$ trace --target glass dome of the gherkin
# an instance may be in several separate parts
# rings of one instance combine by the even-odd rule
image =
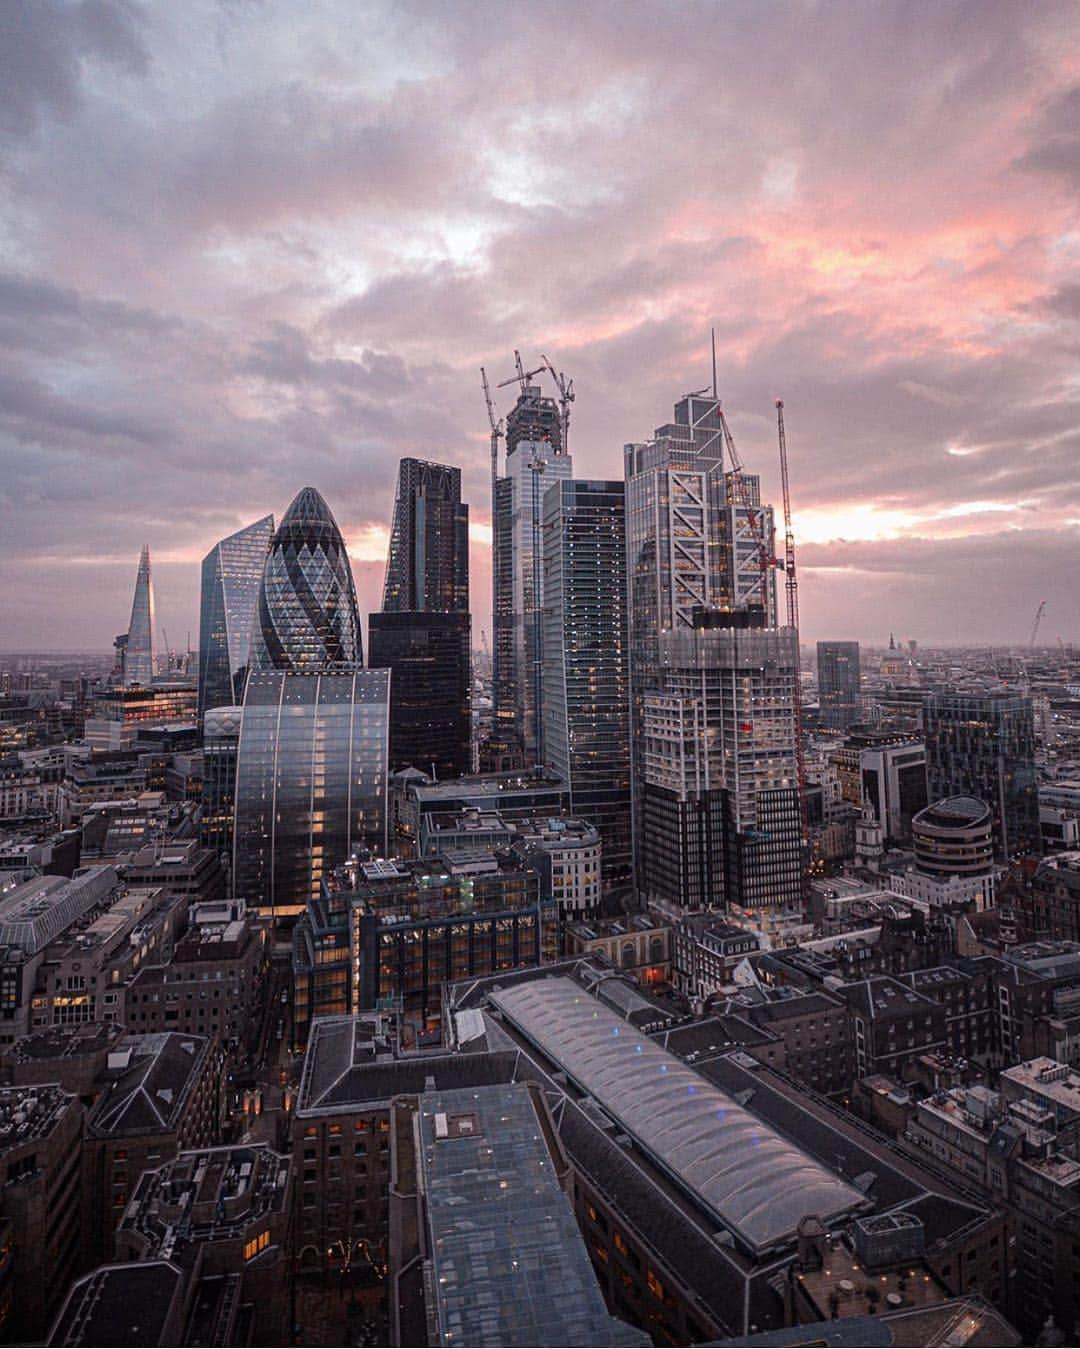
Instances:
[[[295,497],[276,531],[264,569],[251,652],[251,669],[279,669],[309,673],[360,668],[363,662],[361,628],[351,568],[341,533],[327,504],[316,488],[306,487]]]

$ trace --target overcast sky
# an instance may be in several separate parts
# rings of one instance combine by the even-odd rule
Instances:
[[[198,562],[219,537],[286,504],[308,482],[323,492],[347,537],[364,614],[378,605],[397,458],[405,453],[460,464],[472,513],[474,628],[487,628],[490,598],[487,426],[477,367],[507,378],[516,346],[530,364],[542,350],[576,380],[571,445],[578,476],[622,476],[621,446],[667,420],[675,397],[709,382],[709,325],[717,327],[720,389],[744,460],[777,495],[774,398],[784,397],[801,569],[803,637],[1021,642],[1045,597],[1044,639],[1080,640],[1080,5],[1067,2],[640,3],[317,3],[4,0],[0,15],[0,649],[104,649],[126,627],[140,544],[151,544],[160,618],[174,647],[198,635]]]

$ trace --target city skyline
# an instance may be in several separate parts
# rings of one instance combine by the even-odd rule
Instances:
[[[306,13],[301,41],[286,41],[295,11],[103,5],[94,10],[27,5],[3,45],[5,172],[0,198],[0,305],[5,374],[0,399],[5,648],[106,649],[125,619],[131,556],[151,542],[160,619],[173,635],[197,631],[198,563],[215,541],[285,504],[309,480],[334,504],[353,562],[363,614],[377,610],[399,457],[433,458],[460,466],[471,512],[475,631],[490,633],[486,422],[477,369],[485,363],[495,383],[513,374],[512,349],[547,354],[577,382],[571,448],[582,477],[617,477],[622,448],[672,395],[708,382],[710,326],[717,326],[719,388],[749,471],[762,474],[762,499],[778,501],[773,398],[786,399],[805,638],[1023,643],[1036,605],[1046,598],[1045,640],[1080,638],[1080,607],[1067,582],[1080,542],[1071,339],[1077,318],[1075,203],[1077,83],[1070,56],[1080,19],[1071,5],[933,7],[906,23],[907,6],[774,8],[767,5],[621,5],[618,31],[593,7],[523,14],[514,25],[487,22],[485,7],[370,6],[361,25],[330,3]],[[558,104],[546,79],[520,79],[508,98],[499,71],[572,70]]]

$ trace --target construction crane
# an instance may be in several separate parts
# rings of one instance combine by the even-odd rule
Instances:
[[[549,367],[545,364],[540,366],[533,370],[525,371],[519,350],[515,349],[514,354],[516,370],[516,374],[512,377],[499,383],[496,387],[501,388],[509,386],[516,382],[520,385],[522,395],[526,392],[529,380],[540,374],[544,373]]]
[[[804,838],[808,836],[808,824],[805,761],[802,733],[801,690],[801,662],[799,640],[799,607],[794,538],[790,499],[786,436],[782,400],[777,399],[776,404],[785,534],[785,586],[788,624],[795,632],[796,657],[793,706],[794,715],[797,777],[801,817]]]
[[[1034,619],[1028,645],[1030,650],[1034,650],[1039,630],[1046,607],[1046,600],[1044,599],[1039,604]]]
[[[482,384],[490,425],[491,489],[492,528],[494,529],[495,497],[498,474],[498,444],[504,433],[504,423],[502,418],[497,419],[485,368],[480,368]]]
[[[575,399],[572,377],[569,381],[563,372],[557,372],[553,364],[542,352],[541,359],[546,369],[550,374],[556,386],[559,396],[562,450],[563,454],[569,454],[568,441],[568,432],[570,420],[570,405]]]
[[[777,560],[771,551],[764,529],[762,509],[751,502],[745,479],[745,472],[726,418],[723,411],[721,401],[717,398],[715,402],[715,409],[732,470],[732,482],[739,504],[745,512],[755,546],[758,554],[761,588],[761,600],[767,625],[769,612],[769,571],[777,565]]]

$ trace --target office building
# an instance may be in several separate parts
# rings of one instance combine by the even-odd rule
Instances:
[[[994,864],[992,811],[985,803],[970,797],[952,797],[930,805],[916,815],[912,823],[915,865],[889,877],[889,885],[894,892],[928,905],[933,909],[974,906],[977,913],[994,907],[997,883],[1004,869]]]
[[[867,808],[881,827],[884,840],[892,846],[910,843],[912,820],[927,804],[926,747],[921,740],[896,732],[865,726],[853,726],[842,745],[831,751],[829,761],[836,774],[843,798],[856,808]]]
[[[801,903],[804,871],[795,756],[794,684],[798,676],[797,640],[793,629],[709,627],[671,630],[660,634],[657,686],[642,699],[640,742],[634,746],[639,762],[641,852],[637,876],[638,893],[667,912],[729,906],[741,908],[796,907]]]
[[[1040,852],[1040,836],[1033,711],[1030,696],[995,690],[989,692],[933,692],[926,696],[924,712],[929,800],[936,801],[953,796],[971,796],[989,806],[993,815],[995,854],[1003,862],[1022,854]]]
[[[253,625],[255,621],[264,568],[274,532],[274,516],[268,515],[217,543],[203,560],[201,578],[199,663],[199,712],[204,716],[208,709],[241,703],[248,666]]]
[[[226,857],[231,865],[235,800],[236,764],[243,710],[242,706],[210,707],[203,716],[203,782],[200,818],[200,840],[203,845]]]
[[[468,528],[468,506],[461,501],[461,476],[459,468],[405,457],[400,461],[383,595],[382,612],[467,612],[469,607]]]
[[[123,651],[123,683],[130,685],[149,685],[156,675],[155,646],[155,605],[149,546],[144,544],[141,552],[128,631]]]
[[[232,881],[234,894],[263,915],[279,920],[300,915],[309,899],[318,898],[323,875],[361,849],[386,854],[389,673],[384,670],[308,674],[254,670],[248,680],[237,752]]]
[[[818,641],[817,647],[820,723],[824,728],[845,730],[861,718],[861,684],[859,646],[858,642],[844,641]]]
[[[541,396],[539,387],[527,383],[507,419],[505,473],[496,483],[493,529],[494,609],[494,740],[517,747],[525,764],[543,763],[542,724],[537,722],[536,709],[542,695],[544,582],[543,577],[543,505],[546,492],[555,482],[572,477],[572,460],[563,447],[558,407],[553,399]]]
[[[596,827],[603,845],[602,880],[605,895],[627,891],[632,882],[632,845],[630,807],[629,689],[626,611],[626,533],[624,484],[617,481],[565,480],[552,485],[544,499],[544,604],[543,737],[545,763],[561,776],[569,789],[571,813]]]
[[[352,859],[334,871],[298,926],[294,944],[295,1030],[298,1042],[303,1043],[309,1023],[319,1016],[362,1011],[391,1003],[422,1017],[438,1017],[444,981],[549,963],[559,950],[555,905],[542,896],[538,873],[517,859],[475,850],[417,861]]]
[[[801,901],[803,865],[795,751],[794,689],[799,673],[797,633],[776,626],[775,576],[763,568],[755,536],[759,526],[771,554],[772,512],[760,504],[757,478],[744,475],[745,499],[725,469],[716,399],[690,394],[676,405],[673,423],[658,428],[653,440],[625,447],[633,819],[635,882],[640,897],[670,912],[714,906],[796,905]]]
[[[391,670],[390,763],[392,772],[414,765],[441,778],[459,776],[472,768],[471,719],[471,621],[469,613],[468,543],[468,506],[460,501],[460,469],[406,457],[400,464],[381,613],[369,615],[370,667]]]
[[[294,498],[274,536],[266,559],[259,593],[257,621],[253,625],[249,662],[251,670],[278,670],[299,673],[355,670],[363,664],[361,627],[350,561],[340,531],[323,497],[312,487],[306,487]]]

